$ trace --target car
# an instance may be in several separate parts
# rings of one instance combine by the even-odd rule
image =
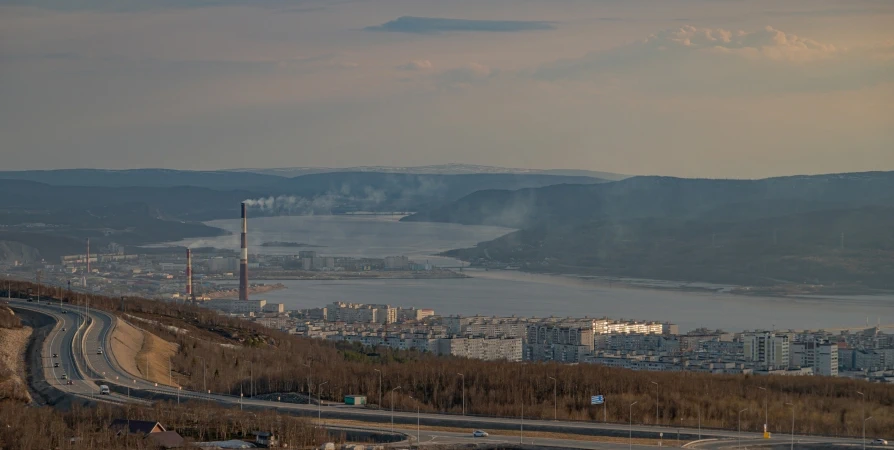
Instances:
[[[874,445],[887,445],[888,443],[886,440],[882,439],[878,438],[880,439],[876,439],[871,442]]]
[[[488,437],[489,435],[488,433],[482,430],[475,430],[472,435],[474,436],[472,437]]]
[[[100,355],[104,354],[103,353],[103,350],[100,348],[97,349],[97,354]]]
[[[66,380],[67,378],[67,374],[63,373],[61,376],[61,379]]]
[[[108,386],[106,385],[100,385],[99,387],[100,391],[100,395],[110,395],[110,390]]]
[[[72,380],[68,380],[66,384],[69,385],[73,385],[73,381]]]
[[[65,326],[64,328],[63,326],[62,331],[65,332],[66,330]]]
[[[57,358],[58,356],[58,354],[54,353],[52,355],[53,358]]]
[[[59,363],[57,362],[55,362],[53,366],[54,368],[58,368],[59,367]]]

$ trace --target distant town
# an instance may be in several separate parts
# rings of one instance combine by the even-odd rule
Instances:
[[[126,295],[163,300],[184,300],[187,263],[186,251],[178,252],[170,248],[146,248],[146,253],[126,254],[123,246],[112,244],[96,252],[61,256],[57,263],[46,261],[24,265],[14,262],[10,266],[0,267],[0,272],[8,273],[22,279],[36,281],[38,272],[45,283],[60,286],[69,286],[83,291],[112,296]],[[401,278],[423,279],[438,278],[467,278],[461,271],[436,267],[426,261],[418,262],[402,255],[379,258],[360,258],[324,255],[314,250],[302,250],[293,255],[278,255],[252,254],[248,265],[252,280],[336,280],[340,279]],[[195,249],[192,254],[192,282],[194,296],[198,301],[238,296],[240,259],[235,252],[209,248]],[[253,283],[249,287],[249,292],[255,295],[286,287],[280,283]],[[313,247],[306,244],[284,243],[273,242],[266,246],[301,247]]]
[[[665,322],[652,322],[603,318],[440,316],[433,309],[396,307],[385,305],[336,302],[319,308],[286,311],[284,305],[260,300],[242,301],[221,299],[208,301],[203,304],[224,314],[239,316],[267,327],[310,338],[356,343],[371,349],[382,346],[398,350],[410,350],[484,360],[551,361],[576,364],[597,364],[634,370],[657,371],[688,371],[718,374],[790,375],[797,376],[824,375],[894,382],[894,335],[882,333],[878,327],[835,333],[827,331],[752,331],[737,333],[705,329],[680,333],[677,325]]]
[[[736,333],[704,328],[681,334],[677,325],[666,322],[583,317],[528,317],[440,316],[432,309],[338,302],[312,309],[287,310],[284,304],[259,299],[237,300],[239,260],[233,252],[208,249],[193,253],[192,260],[170,251],[141,254],[125,254],[122,247],[113,244],[98,253],[62,256],[58,264],[44,263],[37,268],[16,265],[0,269],[25,279],[41,277],[43,283],[107,295],[138,296],[168,301],[189,302],[274,329],[305,337],[361,344],[367,348],[384,347],[483,360],[548,361],[576,364],[594,364],[645,371],[686,371],[725,374],[840,376],[894,382],[894,335],[882,333],[878,327],[855,330],[824,331],[764,330]],[[314,250],[303,250],[294,255],[253,255],[248,267],[254,279],[333,279],[328,277],[464,277],[463,273],[413,261],[404,255],[378,259],[325,256]],[[279,284],[252,283],[248,290],[255,295],[285,287]],[[192,295],[184,295],[187,273],[192,275]]]

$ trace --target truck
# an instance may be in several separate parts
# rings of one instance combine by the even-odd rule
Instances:
[[[108,386],[106,385],[99,385],[100,395],[110,395],[110,390]]]

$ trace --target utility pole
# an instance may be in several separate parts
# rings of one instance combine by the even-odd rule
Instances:
[[[629,445],[629,449],[632,449],[632,407],[638,403],[638,401],[635,401],[629,405],[629,441],[628,439]]]
[[[659,423],[659,384],[656,382],[652,381],[651,383],[655,385],[656,385],[656,422],[655,420],[656,427]]]
[[[744,412],[748,411],[748,407],[744,409],[739,411],[738,414],[738,428],[737,439],[738,441],[737,448],[741,448],[741,413]]]
[[[41,290],[41,270],[38,270],[36,275],[37,279],[38,288],[37,295],[37,302],[39,305]]]

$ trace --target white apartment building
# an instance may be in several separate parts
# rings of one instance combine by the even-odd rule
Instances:
[[[438,353],[442,355],[450,355],[474,359],[520,361],[522,360],[522,339],[518,338],[491,339],[477,338],[447,338],[449,339],[438,339]]]
[[[397,308],[394,308],[389,305],[378,305],[358,304],[339,302],[334,302],[326,308],[326,320],[332,322],[359,323],[395,323],[397,320]]]
[[[838,376],[839,363],[838,352],[838,345],[833,343],[825,342],[807,341],[805,342],[798,342],[790,344],[790,364],[794,367],[802,367],[813,368],[815,374],[825,376]]]
[[[790,363],[790,339],[788,335],[771,332],[752,332],[742,334],[744,354],[745,360],[753,363],[756,367],[768,369],[768,368],[781,369],[788,368]]]

